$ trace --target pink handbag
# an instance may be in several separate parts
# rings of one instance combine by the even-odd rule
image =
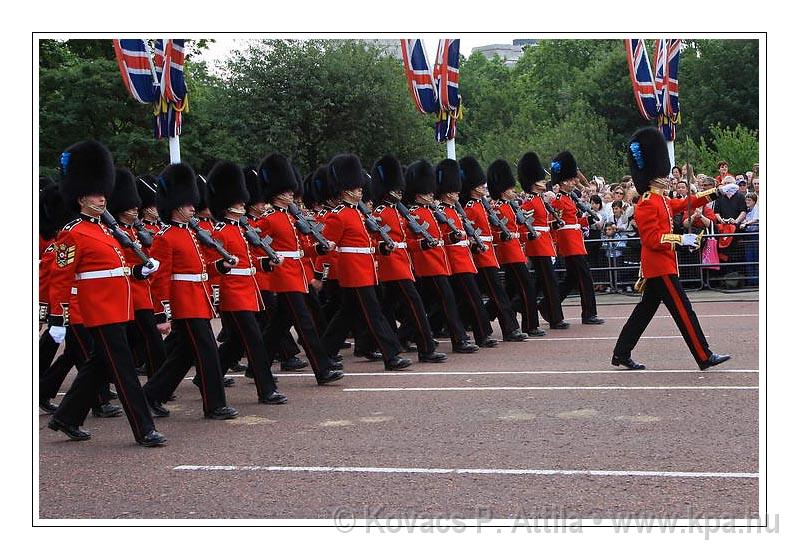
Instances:
[[[720,260],[718,250],[718,242],[717,238],[707,237],[701,251],[701,261],[703,268],[707,268],[713,270],[720,270]],[[713,226],[711,230],[713,236]]]

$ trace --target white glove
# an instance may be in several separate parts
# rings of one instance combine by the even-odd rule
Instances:
[[[151,269],[146,266],[142,266],[141,273],[143,277],[146,277],[153,273],[157,271],[161,263],[155,258],[150,259],[154,266]]]
[[[687,246],[698,247],[699,245],[698,236],[695,234],[683,234],[681,237],[681,246]]]
[[[51,337],[57,344],[61,344],[64,341],[66,333],[66,327],[60,326],[50,326],[48,330]]]

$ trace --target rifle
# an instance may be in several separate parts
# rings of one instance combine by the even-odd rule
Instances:
[[[432,204],[431,207],[432,213],[435,219],[441,224],[447,225],[450,231],[452,237],[458,240],[462,240],[464,236],[458,229],[452,219],[448,218],[441,210],[437,204]]]
[[[513,237],[511,233],[507,228],[506,225],[508,218],[499,218],[496,212],[490,205],[488,201],[485,197],[480,197],[478,200],[480,201],[486,212],[490,225],[500,230],[500,237],[502,241],[510,241]]]
[[[475,228],[473,224],[469,219],[459,201],[455,201],[454,208],[461,218],[463,224],[468,237],[471,238],[480,252],[488,250],[480,236],[481,231],[479,228]]]
[[[153,241],[153,237],[151,232],[145,228],[143,222],[137,218],[133,221],[133,226],[137,231],[138,237],[140,242],[143,247],[147,248],[151,247]]]
[[[508,201],[514,212],[517,224],[524,225],[527,230],[529,240],[533,240],[539,237],[541,235],[534,228],[532,221],[526,217],[517,200],[513,199]]]
[[[248,243],[263,250],[267,255],[271,263],[277,265],[281,263],[280,258],[271,246],[272,238],[268,236],[261,238],[257,230],[251,226],[246,216],[242,216],[239,221],[239,225],[244,228],[244,235]]]
[[[287,211],[295,218],[298,231],[303,234],[312,236],[317,242],[325,253],[329,252],[331,248],[330,242],[322,233],[324,226],[313,220],[306,217],[298,207],[294,203],[290,203],[287,207]]]
[[[576,206],[582,213],[587,214],[591,217],[590,222],[599,221],[600,219],[596,212],[586,205],[575,192],[573,189],[569,194]]]
[[[151,259],[143,252],[141,244],[131,239],[126,232],[119,228],[118,223],[108,210],[104,210],[101,216],[101,220],[109,227],[114,237],[123,247],[131,249],[147,268],[151,269],[155,266]]]
[[[220,254],[227,263],[233,265],[237,264],[237,259],[226,250],[218,240],[213,238],[209,232],[199,226],[199,221],[197,218],[193,217],[188,220],[188,226],[193,229],[199,241],[204,245],[215,250],[219,254]]]
[[[406,206],[401,202],[397,202],[396,207],[399,212],[407,222],[411,230],[414,234],[422,237],[425,244],[431,248],[437,245],[437,241],[427,230],[429,225],[426,221],[421,224],[417,221],[416,216],[412,215]]]
[[[358,210],[363,214],[367,228],[374,233],[378,233],[385,244],[387,250],[392,251],[395,247],[395,243],[388,234],[391,228],[388,226],[380,226],[364,203],[360,200],[357,204]]]
[[[555,219],[555,228],[558,229],[564,226],[565,222],[560,218],[553,207],[545,200],[543,196],[540,197],[543,203],[547,212],[551,214]]]

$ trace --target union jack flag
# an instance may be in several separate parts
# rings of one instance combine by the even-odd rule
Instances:
[[[639,111],[646,120],[655,120],[661,112],[661,103],[656,90],[656,84],[654,80],[644,41],[640,39],[626,39],[625,43],[628,65],[635,98]]]
[[[401,46],[404,68],[410,92],[417,108],[422,114],[439,113],[439,101],[434,82],[434,77],[426,55],[422,40],[418,39],[402,39]]]
[[[124,85],[132,97],[140,103],[151,103],[156,101],[160,95],[159,83],[161,79],[157,75],[146,44],[143,40],[133,39],[112,40],[117,61]]]
[[[458,111],[460,100],[458,93],[459,81],[459,71],[460,61],[459,56],[460,40],[445,39],[439,41],[436,64],[434,71],[434,76],[438,85],[438,91],[440,106],[443,111],[454,112]]]
[[[675,124],[679,123],[679,114],[680,110],[679,101],[678,67],[680,58],[681,40],[669,39],[663,39],[656,42],[654,56],[656,63],[656,74],[655,78],[656,94],[661,106],[661,113],[658,120],[665,138],[670,141],[675,139],[676,129]]]

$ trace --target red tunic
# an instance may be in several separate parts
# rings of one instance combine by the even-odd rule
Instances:
[[[315,259],[315,269],[323,272],[326,263],[329,267],[327,276],[327,280],[338,280],[337,262],[339,254],[336,250],[323,255],[317,256]],[[325,224],[328,218],[330,217],[332,209],[324,208],[317,213],[316,219],[318,223],[323,224],[323,235],[328,236],[325,229]]]
[[[236,220],[223,219],[215,225],[213,235],[230,254],[238,258],[238,263],[228,272],[222,275],[220,279],[220,295],[219,308],[220,312],[247,311],[257,312],[265,308],[255,278],[256,269],[262,265],[260,259],[254,258],[250,251],[250,247],[243,234],[243,229]]]
[[[445,215],[453,221],[456,227],[462,234],[463,240],[454,243],[448,234],[445,239],[445,249],[452,274],[469,273],[475,274],[477,271],[472,255],[473,254],[460,216],[453,206],[442,203],[441,208]]]
[[[416,216],[419,223],[427,222],[429,225],[427,231],[435,240],[439,241],[442,245],[428,249],[422,249],[422,237],[409,232],[412,239],[408,246],[414,266],[414,270],[417,277],[437,276],[442,275],[449,276],[451,271],[444,246],[444,235],[441,227],[434,217],[430,208],[423,205],[412,205],[409,210],[412,215]]]
[[[285,209],[276,207],[268,210],[260,222],[262,233],[272,237],[272,248],[284,257],[284,262],[279,266],[274,267],[270,279],[272,290],[277,293],[292,292],[308,293],[308,283],[310,279],[301,259],[307,254],[315,254],[313,247],[306,239],[297,232],[295,225],[296,219]]]
[[[151,290],[156,314],[167,313],[167,318],[180,319],[198,318],[203,319],[211,319],[216,315],[212,303],[210,284],[206,281],[194,281],[173,279],[173,275],[212,276],[219,276],[218,270],[209,257],[215,257],[201,246],[193,230],[183,223],[174,223],[164,227],[155,237],[150,251],[150,256],[160,261],[159,270],[152,275]]]
[[[527,230],[517,224],[513,208],[504,200],[494,201],[494,208],[500,219],[507,218],[506,227],[510,233],[520,235],[505,242],[500,237],[500,228],[492,228],[496,249],[497,257],[499,264],[526,263],[527,259],[524,252],[521,239],[527,237]]]
[[[50,299],[49,290],[49,280],[53,264],[55,260],[55,244],[50,242],[43,251],[40,251],[39,272],[39,321],[46,321],[50,306],[49,303]],[[42,239],[40,236],[40,244]]]
[[[486,210],[478,199],[470,199],[464,206],[465,213],[470,220],[474,223],[474,227],[481,230],[481,237],[488,251],[474,253],[473,258],[477,268],[487,268],[485,267],[499,268],[499,266],[493,243],[494,239],[492,235],[488,217]]]
[[[55,266],[51,268],[50,284],[51,304],[50,313],[56,324],[68,324],[70,319],[68,310],[73,286],[78,289],[77,300],[81,308],[83,324],[88,327],[133,321],[133,310],[131,290],[130,268],[125,258],[121,247],[106,227],[95,218],[84,217],[75,220],[66,225],[59,234],[55,243]],[[94,272],[102,274],[113,269],[115,276],[76,279],[76,275]]]
[[[131,278],[131,285],[134,310],[153,310],[153,303],[150,288],[151,281],[147,278],[141,279]],[[122,248],[127,262],[139,265],[140,261],[133,250],[128,248]],[[131,237],[134,241],[138,241],[138,235],[134,227],[120,223],[119,227]]]
[[[256,281],[259,291],[272,291],[271,284],[272,273],[264,270],[259,266],[256,271]],[[261,217],[257,218],[248,215],[248,220],[251,226],[258,232],[261,237],[265,236],[263,228],[266,215],[262,215]],[[255,257],[266,257],[266,252],[260,248],[251,246],[250,249]]]
[[[364,222],[364,218],[360,211],[353,205],[343,204],[336,207],[327,218],[324,231],[325,237],[336,244],[339,254],[337,263],[339,284],[345,288],[372,286],[376,285],[378,280],[374,255],[376,248]],[[353,250],[358,250],[363,252],[349,252]]]
[[[698,197],[692,195],[687,199],[670,199],[653,190],[643,194],[634,211],[634,217],[638,226],[641,242],[641,262],[642,274],[644,278],[678,274],[677,257],[673,246],[680,243],[680,235],[672,234],[673,216],[674,212],[686,212],[690,200],[693,207],[697,207],[708,203],[710,199],[706,196]]]
[[[405,280],[414,280],[411,258],[406,247],[401,245],[388,255],[382,255],[379,251],[376,255],[378,266],[378,279],[382,282]],[[408,226],[394,205],[390,204],[380,204],[373,210],[373,214],[380,224],[391,227],[389,235],[397,244],[408,244]],[[376,245],[380,239],[377,234],[373,234]]]
[[[561,211],[561,220],[564,222],[565,226],[556,230],[556,241],[558,254],[562,256],[587,255],[584,243],[583,233],[577,215],[577,209],[573,201],[569,195],[559,193],[553,201],[552,206],[554,210]]]
[[[540,196],[537,193],[528,198],[521,206],[523,210],[528,211],[533,210],[533,224],[535,229],[540,233],[540,237],[534,240],[527,240],[525,244],[525,254],[530,257],[555,257],[556,253],[554,243],[550,231],[549,220],[549,215]]]

